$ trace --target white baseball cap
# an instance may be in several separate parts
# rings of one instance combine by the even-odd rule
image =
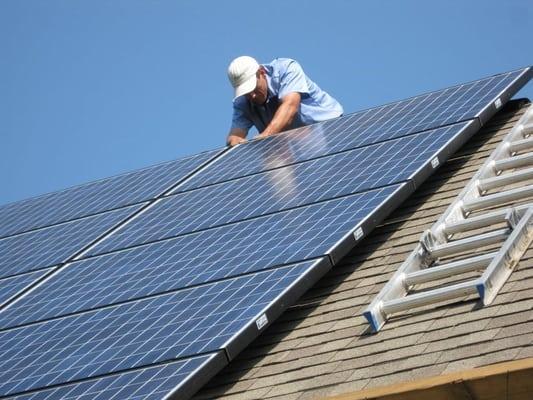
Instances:
[[[247,56],[242,56],[233,60],[228,67],[228,77],[235,91],[234,99],[251,92],[255,89],[257,82],[256,74],[260,67],[259,63],[254,58]]]

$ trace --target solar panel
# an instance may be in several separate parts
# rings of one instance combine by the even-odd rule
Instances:
[[[386,210],[393,197],[406,189],[399,185],[388,187],[304,207],[155,243],[73,263],[43,285],[0,314],[0,326],[8,327],[142,297],[262,270],[268,268],[311,259],[329,254],[336,259],[340,258],[343,248],[332,250],[342,240],[347,241],[344,247],[351,247],[354,242],[353,236],[343,237],[366,220],[379,219],[378,213]]]
[[[126,400],[160,400],[171,392],[179,399],[191,394],[187,378],[197,375],[205,374],[206,367],[215,364],[213,368],[220,368],[225,365],[224,358],[220,353],[205,355],[183,359],[175,362],[119,373],[85,381],[32,392],[29,394],[7,397],[9,400],[102,400],[107,399]]]
[[[135,301],[0,332],[0,395],[9,395],[38,388],[44,385],[55,385],[175,359],[231,347],[235,336],[247,328],[257,332],[255,321],[270,310],[289,289],[310,274],[318,266],[324,267],[324,262],[306,262],[199,286]]]
[[[93,182],[72,188],[9,204],[0,207],[0,237],[3,237],[55,224],[125,206],[142,202],[162,194],[203,164],[217,156],[222,150],[215,150],[153,166],[136,171]]]
[[[280,166],[363,146],[478,117],[483,123],[498,110],[494,103],[503,104],[522,86],[531,78],[532,68],[525,68],[442,90],[433,92],[352,114],[336,119],[294,130],[288,133],[249,143],[245,146],[237,146],[209,167],[178,187],[175,191],[182,191],[248,175]]]
[[[20,291],[40,278],[53,269],[53,268],[43,270],[24,274],[2,279],[0,279],[0,307],[16,294]]]
[[[226,224],[305,205],[406,181],[410,179],[418,179],[417,174],[427,175],[432,172],[431,160],[441,155],[441,160],[446,159],[449,154],[440,154],[455,137],[469,136],[477,130],[477,125],[469,121],[398,139],[271,170],[258,174],[179,194],[162,200],[95,248],[90,254],[98,254]],[[424,173],[423,167],[429,169],[428,173]]]
[[[187,398],[252,340],[289,305],[326,272],[455,150],[531,76],[531,69],[524,69],[371,109],[264,140],[241,145],[203,161],[179,178],[169,178],[162,189],[123,194],[122,188],[93,208],[82,201],[75,205],[68,196],[42,201],[14,206],[13,211],[30,216],[20,222],[0,223],[0,231],[32,234],[61,226],[65,219],[77,224],[85,216],[148,200],[149,205],[135,209],[125,227],[109,235],[76,259],[51,256],[55,246],[38,246],[18,259],[47,264],[59,258],[65,263],[28,292],[23,292],[0,313],[0,396],[39,398],[148,398],[175,390],[177,398]],[[149,175],[147,187],[168,176],[165,172]],[[3,262],[0,266],[22,279],[25,268],[10,270]],[[139,186],[130,183],[121,187],[135,192]],[[20,248],[31,250],[24,239]],[[111,193],[122,184],[108,186]],[[99,188],[93,202],[99,203]],[[87,247],[84,241],[75,252]],[[12,240],[25,234],[4,238]],[[116,227],[121,218],[109,225]],[[61,211],[44,211],[46,207]]]
[[[114,226],[139,209],[137,205],[57,225],[0,239],[0,277],[5,277],[51,266],[64,262],[69,258],[80,251]]]

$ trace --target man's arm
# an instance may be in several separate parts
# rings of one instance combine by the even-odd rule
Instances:
[[[263,138],[283,131],[290,126],[299,109],[301,98],[300,93],[296,92],[292,92],[287,94],[281,101],[281,103],[276,111],[272,120],[261,134],[256,137],[258,138]]]
[[[246,142],[246,139],[247,133],[244,129],[236,128],[232,128],[229,133],[226,141],[227,145],[232,146],[236,145],[237,144]]]

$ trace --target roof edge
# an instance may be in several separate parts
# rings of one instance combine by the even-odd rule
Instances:
[[[323,400],[362,400],[366,399],[381,400],[403,399],[408,400],[413,399],[434,399],[437,393],[446,393],[452,396],[467,392],[477,399],[484,399],[493,398],[498,393],[513,394],[513,396],[523,396],[533,392],[533,357],[529,358],[494,364],[486,366],[408,382],[401,382],[396,384],[364,390],[323,398]],[[490,388],[489,393],[485,388]],[[514,381],[513,385],[508,383]]]

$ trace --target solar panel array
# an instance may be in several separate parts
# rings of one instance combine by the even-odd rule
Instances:
[[[531,69],[526,68],[367,110],[230,149],[214,151],[29,200],[0,207],[0,303],[8,304],[0,310],[0,396],[13,399],[135,399],[188,398],[273,321],[290,304],[317,280],[457,149],[531,77]]]

